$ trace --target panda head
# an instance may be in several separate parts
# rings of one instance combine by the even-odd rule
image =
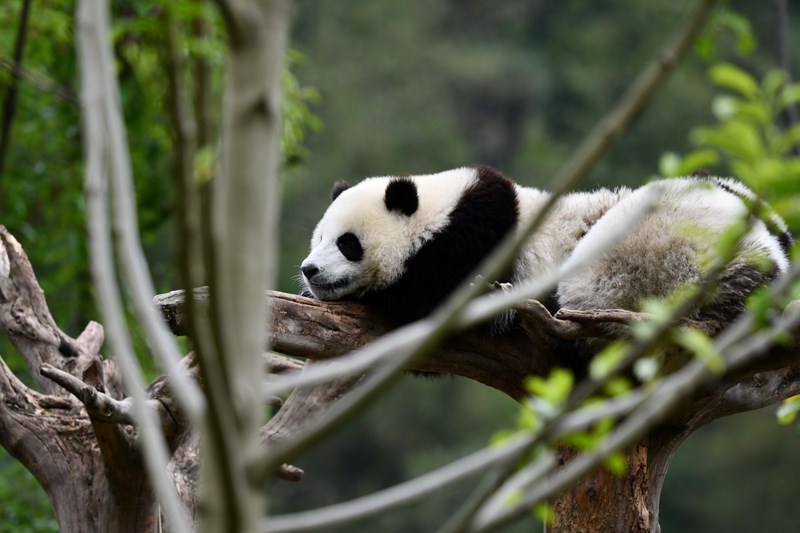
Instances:
[[[457,203],[462,192],[476,177],[475,169],[464,168],[433,175],[406,177],[383,177],[369,178],[353,186],[341,182],[334,185],[331,195],[332,201],[313,233],[310,254],[301,264],[302,280],[311,295],[321,300],[334,300],[359,297],[367,292],[384,289],[394,284],[404,275],[407,261],[442,228],[448,224],[450,214]]]

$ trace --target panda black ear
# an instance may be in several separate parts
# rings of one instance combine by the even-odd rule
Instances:
[[[412,215],[417,210],[419,202],[416,185],[413,181],[407,178],[397,178],[390,181],[386,189],[385,196],[385,202],[386,208],[390,211],[398,211],[407,216]]]
[[[335,200],[341,193],[351,187],[351,185],[344,181],[337,181],[333,186],[330,193],[330,197],[331,201]]]

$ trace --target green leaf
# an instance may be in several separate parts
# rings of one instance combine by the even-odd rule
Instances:
[[[555,526],[556,522],[556,515],[554,510],[547,502],[542,502],[535,505],[533,509],[533,513],[535,516],[549,527]]]
[[[718,351],[714,348],[712,339],[706,334],[700,330],[688,328],[682,328],[674,331],[674,336],[679,345],[687,349],[699,359],[704,362],[709,369],[715,374],[720,375],[725,372],[725,363],[724,359]]]
[[[664,298],[646,298],[641,303],[641,311],[653,315],[653,317],[645,320],[631,322],[631,329],[634,336],[638,339],[648,339],[655,335],[659,327],[667,322],[671,319],[673,311],[672,298],[668,299]]]
[[[611,343],[593,358],[589,367],[589,375],[593,380],[600,381],[604,379],[612,373],[618,370],[619,365],[625,357],[628,351],[628,344],[621,341],[616,341]]]
[[[753,127],[767,128],[771,126],[773,121],[771,109],[763,101],[740,101],[737,105],[734,115],[727,118],[734,118],[745,121],[750,121],[754,123]]]
[[[715,96],[712,100],[711,106],[712,112],[717,119],[721,121],[725,120],[735,115],[740,105],[740,99],[730,95],[725,94]]]
[[[713,37],[709,33],[704,33],[696,38],[694,45],[695,53],[702,59],[707,61],[711,60],[714,55],[716,49]]]
[[[547,379],[542,378],[537,376],[533,376],[526,379],[526,386],[527,390],[536,397],[547,402],[553,407],[557,407],[563,404],[571,393],[574,382],[573,374],[569,370],[562,368],[557,368],[552,371]]]
[[[658,167],[660,175],[666,177],[676,177],[681,175],[682,159],[676,152],[664,152],[660,157],[658,163]]]
[[[781,69],[771,69],[766,74],[762,82],[763,92],[770,98],[774,98],[779,95],[783,86],[787,83],[788,79],[786,72]]]
[[[615,376],[608,380],[603,387],[604,392],[611,397],[620,396],[630,391],[634,386],[628,378],[621,376]]]
[[[782,110],[792,105],[800,104],[800,84],[794,83],[785,86],[779,96],[778,101],[779,109]]]
[[[796,124],[791,127],[781,132],[775,141],[774,148],[774,153],[781,155],[785,154],[794,148],[795,146],[800,145],[800,124]]]
[[[701,169],[713,166],[718,164],[720,159],[718,152],[711,149],[699,149],[690,152],[681,158],[679,155],[673,152],[666,152],[661,155],[658,165],[660,175],[666,177],[677,177],[690,175]]]
[[[767,326],[769,322],[769,315],[773,305],[773,296],[768,287],[762,287],[749,296],[747,300],[747,308],[752,314],[757,328],[762,328]]]
[[[691,140],[696,144],[718,149],[736,158],[751,161],[758,158],[766,152],[758,130],[752,124],[737,120],[731,120],[712,127],[700,127],[693,129],[690,135]]]
[[[216,152],[213,146],[208,145],[201,148],[196,152],[193,163],[194,176],[198,184],[205,184],[213,177],[216,158]]]
[[[747,234],[750,229],[749,223],[741,219],[739,219],[727,225],[724,229],[718,236],[715,245],[716,256],[719,258],[729,258],[733,257],[740,246],[741,239]]]
[[[800,396],[794,396],[790,398],[787,398],[777,410],[776,415],[779,423],[783,425],[787,425],[791,423],[795,420],[800,409]]]
[[[756,99],[760,92],[758,84],[754,78],[750,74],[736,66],[729,63],[719,63],[712,66],[709,73],[712,81],[716,84],[734,91],[750,99]]]
[[[625,455],[620,451],[610,453],[603,462],[606,469],[616,476],[622,476],[628,471],[628,463]]]
[[[517,427],[520,429],[533,432],[538,431],[542,424],[542,420],[539,414],[538,409],[532,399],[528,399],[521,407],[517,415]]]
[[[710,149],[699,149],[691,152],[684,156],[680,170],[680,175],[689,175],[700,169],[718,164],[720,159],[718,152]]]
[[[750,20],[747,16],[729,9],[721,9],[714,18],[715,22],[720,26],[729,30],[736,36],[737,50],[741,55],[745,56],[750,54],[756,49],[756,41]]]

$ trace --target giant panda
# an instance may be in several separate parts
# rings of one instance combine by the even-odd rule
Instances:
[[[300,266],[305,295],[324,300],[351,300],[365,303],[397,326],[426,316],[469,276],[474,274],[478,265],[508,233],[514,231],[537,213],[549,198],[549,193],[516,184],[491,167],[460,168],[430,175],[368,178],[353,186],[337,182],[331,193],[332,202],[313,232],[310,252]],[[568,261],[588,254],[594,241],[631,222],[631,212],[646,199],[652,186],[662,188],[657,205],[640,219],[623,238],[584,269],[560,282],[548,302],[548,309],[637,309],[644,298],[667,296],[684,285],[699,280],[717,239],[728,225],[746,216],[754,194],[738,181],[720,178],[687,177],[653,182],[636,189],[623,188],[571,193],[560,198],[538,231],[526,243],[510,270],[499,281],[514,284],[547,273]],[[713,293],[694,311],[693,318],[730,322],[744,307],[745,297],[787,270],[790,236],[783,221],[774,214],[754,222],[734,259],[726,266]]]

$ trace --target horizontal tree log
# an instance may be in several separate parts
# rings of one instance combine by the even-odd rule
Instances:
[[[271,331],[271,348],[280,353],[317,360],[329,359],[348,353],[369,343],[391,331],[392,327],[361,304],[349,302],[328,302],[280,292],[269,292],[273,310],[273,321]],[[458,375],[472,379],[504,392],[515,399],[525,395],[523,380],[528,375],[545,375],[554,365],[556,357],[550,344],[534,344],[521,329],[501,338],[488,335],[485,330],[476,329],[455,335],[441,348],[408,370],[429,373]],[[185,335],[187,330],[186,318],[183,309],[184,291],[174,291],[156,297],[155,301],[172,331],[178,335]],[[205,287],[194,290],[195,299],[201,303],[207,300],[208,292]]]

